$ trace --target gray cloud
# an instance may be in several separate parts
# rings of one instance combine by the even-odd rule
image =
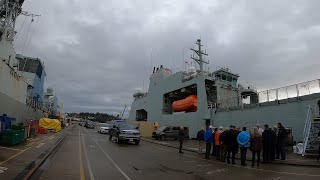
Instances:
[[[320,15],[317,9],[320,5],[320,1],[269,1],[265,3],[258,1],[204,1],[198,2],[189,0],[169,1],[148,1],[144,0],[132,1],[70,0],[66,1],[60,0],[50,1],[30,0],[25,2],[24,9],[31,12],[42,14],[26,55],[38,57],[45,61],[47,74],[46,85],[54,88],[57,94],[63,100],[66,111],[98,111],[114,113],[121,111],[125,102],[129,105],[132,101],[132,95],[138,88],[147,88],[151,65],[156,66],[162,64],[176,71],[184,69],[183,62],[188,60],[191,53],[188,49],[192,46],[197,38],[201,37],[209,56],[211,71],[219,66],[228,67],[234,72],[239,74],[242,82],[250,82],[261,90],[319,78],[320,74],[318,57],[320,53],[317,49],[320,41]],[[26,21],[15,44],[18,53],[22,51],[24,46],[24,37],[29,22]],[[19,29],[23,21],[22,16],[17,26]]]

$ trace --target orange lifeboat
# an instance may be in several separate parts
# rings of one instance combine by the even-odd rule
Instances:
[[[175,101],[172,103],[172,107],[174,112],[187,111],[193,111],[191,112],[197,111],[197,96],[195,95],[191,95],[186,98],[181,100]]]

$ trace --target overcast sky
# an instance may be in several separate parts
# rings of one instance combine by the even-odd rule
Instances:
[[[47,75],[46,80],[46,86],[53,87],[56,94],[62,99],[66,112],[78,112],[82,111],[115,113],[121,111],[125,103],[130,105],[133,99],[131,95],[139,89],[147,89],[151,67],[163,65],[176,71],[183,70],[185,61],[190,61],[189,57],[191,53],[188,49],[193,46],[197,38],[201,37],[204,47],[209,55],[209,69],[213,70],[219,67],[229,67],[231,71],[240,75],[240,81],[253,84],[260,90],[268,89],[320,78],[320,15],[319,11],[320,1],[290,0],[263,1],[193,0],[53,0],[48,1],[40,0],[26,0],[23,6],[24,10],[37,14],[42,14],[29,44],[24,42],[31,20],[20,17],[16,28],[19,34],[15,43],[17,53],[40,58],[45,62]],[[30,26],[29,33],[33,32],[37,19]]]

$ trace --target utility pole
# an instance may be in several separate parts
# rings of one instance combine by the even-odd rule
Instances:
[[[204,56],[208,56],[208,54],[207,53],[202,51],[201,48],[201,46],[203,46],[201,43],[201,39],[198,39],[196,43],[198,46],[198,50],[193,49],[195,48],[191,48],[189,49],[193,51],[198,55],[198,59],[197,57],[194,57],[194,53],[191,57],[191,59],[192,59],[197,63],[199,64],[200,68],[201,74],[203,74],[203,63],[208,64],[210,63],[206,61],[205,61],[203,57]]]

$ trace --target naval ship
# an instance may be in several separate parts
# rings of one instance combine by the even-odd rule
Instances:
[[[196,138],[197,132],[203,127],[207,127],[211,124],[216,127],[222,126],[227,127],[232,126],[254,128],[257,124],[273,126],[280,122],[291,131],[295,142],[303,141],[304,137],[306,122],[311,122],[310,119],[319,117],[320,95],[319,79],[269,90],[259,92],[252,86],[245,86],[238,83],[239,75],[231,72],[228,68],[220,68],[213,72],[205,71],[202,65],[210,63],[203,58],[208,55],[202,49],[201,39],[196,40],[197,49],[190,49],[194,55],[190,57],[195,63],[199,64],[199,70],[191,66],[188,70],[173,73],[171,69],[161,66],[157,68],[153,67],[153,72],[150,78],[148,92],[138,92],[133,94],[134,100],[132,103],[129,115],[128,120],[133,121],[142,121],[157,122],[161,125],[171,125],[188,127],[190,138]]]
[[[16,32],[15,30],[16,20],[20,14],[34,17],[39,16],[23,11],[21,7],[25,0],[0,0],[0,7],[0,63],[0,116],[5,115],[17,120],[12,123],[26,123],[29,121],[43,117],[48,113],[52,112],[52,108],[44,100],[49,100],[53,93],[52,89],[49,89],[44,95],[43,91],[44,81],[46,75],[43,62],[39,59],[16,54],[16,52],[13,45]]]

